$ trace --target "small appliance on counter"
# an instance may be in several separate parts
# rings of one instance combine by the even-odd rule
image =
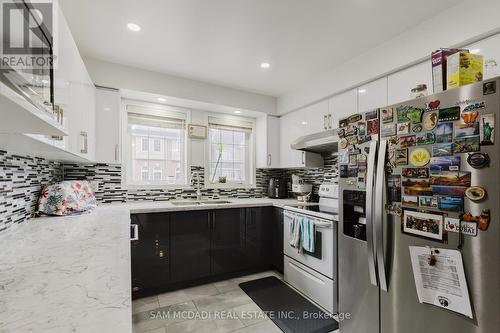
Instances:
[[[286,182],[284,178],[277,177],[273,177],[269,179],[268,190],[268,197],[277,199],[280,198],[286,198],[287,196],[287,186]]]
[[[303,202],[307,202],[310,200],[312,193],[312,185],[310,184],[292,184],[292,191],[293,193],[296,197],[298,201]]]

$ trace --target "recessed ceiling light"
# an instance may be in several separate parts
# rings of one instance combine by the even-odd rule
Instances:
[[[164,102],[167,100],[164,98],[160,97],[156,99],[160,102]]]
[[[134,32],[138,32],[142,29],[141,28],[138,24],[132,23],[128,23],[127,26],[128,29]]]
[[[363,94],[361,93],[366,93],[367,90],[365,89],[360,89],[359,88],[358,93]]]
[[[309,123],[306,121],[302,121],[301,123],[302,125],[306,125]]]
[[[103,110],[106,111],[111,111],[111,108],[107,107],[104,107]]]
[[[239,110],[235,110],[234,113],[237,114],[241,114],[241,111]]]
[[[264,62],[260,64],[260,66],[262,69],[266,69],[270,68],[271,64],[270,66],[270,63],[266,62]]]
[[[475,54],[477,54],[482,50],[478,48],[476,49],[474,49],[470,50],[470,53]]]
[[[43,79],[40,81],[44,84],[48,84],[49,82],[49,80]]]

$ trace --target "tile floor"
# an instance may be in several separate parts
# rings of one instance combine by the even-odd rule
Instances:
[[[282,279],[282,275],[274,270],[250,275],[167,293],[137,300],[133,302],[133,323],[134,333],[186,333],[199,332],[222,333],[280,333],[281,331],[271,320],[264,317],[260,314],[260,308],[239,288],[238,284],[244,282],[272,275]]]

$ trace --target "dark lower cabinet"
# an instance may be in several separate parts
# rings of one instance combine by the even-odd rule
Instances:
[[[182,212],[135,214],[131,216],[132,225],[138,225],[139,239],[131,241],[132,251],[132,285],[134,298],[150,295],[157,291],[171,290],[183,285],[195,284],[201,281],[252,270],[264,269],[272,265],[283,271],[283,212],[272,207],[253,207],[251,208],[241,208],[219,209],[207,211],[186,211]]]
[[[244,269],[246,265],[244,253],[245,247],[245,209],[240,209],[235,209],[213,210],[211,217],[211,224],[212,228],[211,235],[211,261],[212,265],[211,274],[223,274],[238,271]]]
[[[131,227],[137,226],[134,233],[137,239],[131,241],[131,256],[132,286],[133,294],[140,294],[144,292],[170,283],[169,246],[169,219],[168,215],[160,213],[152,213],[150,214],[137,214],[131,215]]]
[[[180,282],[204,278],[210,276],[211,272],[210,265],[211,267],[211,228],[209,216],[211,212],[205,211],[188,211],[182,212],[170,213],[171,258],[170,262],[171,272],[171,282]]]
[[[284,239],[284,224],[283,208],[273,207],[272,226],[271,254],[271,264],[279,271],[283,274],[284,266],[284,249],[283,245]]]
[[[255,208],[246,208],[246,217],[245,221],[246,225],[246,244],[245,248],[246,260],[247,265],[252,268],[267,266],[270,264],[270,249],[271,251],[270,243],[271,237],[272,207],[255,207]]]

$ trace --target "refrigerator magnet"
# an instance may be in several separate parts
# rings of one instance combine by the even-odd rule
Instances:
[[[483,95],[488,95],[497,93],[496,92],[496,81],[489,81],[491,82],[487,82],[483,83]]]
[[[432,132],[424,132],[420,133],[417,133],[416,135],[416,139],[417,145],[427,145],[434,144],[436,140],[435,134]]]
[[[486,197],[487,193],[487,192],[484,188],[477,186],[472,186],[468,188],[467,188],[465,192],[465,196],[472,201],[477,202],[482,200]]]
[[[360,121],[362,119],[362,115],[360,114],[354,114],[356,115],[351,115],[351,116],[347,118],[347,123],[350,124]]]
[[[410,128],[410,124],[412,124],[408,121],[400,123],[397,126],[397,133],[398,135],[405,134],[409,134]]]
[[[441,123],[437,125],[436,130],[436,142],[439,143],[446,143],[453,142],[453,124],[454,123],[451,122],[447,123]]]
[[[404,136],[400,137],[399,141],[401,149],[402,148],[407,148],[412,147],[416,145],[416,136],[414,135],[410,135],[408,136]]]
[[[418,124],[422,122],[422,118],[423,110],[421,109],[416,108],[412,108],[407,112],[407,116],[413,124]]]
[[[370,111],[365,113],[365,120],[369,120],[378,119],[378,109],[376,110]]]
[[[467,103],[467,105],[463,108],[462,112],[469,112],[477,110],[484,109],[486,106],[485,100],[480,102],[472,103]]]
[[[433,130],[436,126],[438,122],[438,115],[436,111],[430,111],[432,112],[428,112],[424,113],[423,118],[423,129],[428,131]]]
[[[392,136],[396,134],[396,124],[390,123],[386,124],[382,124],[381,129],[381,136],[384,137]]]
[[[340,141],[340,148],[342,149],[346,149],[348,145],[348,142],[346,138],[342,138]]]
[[[345,129],[341,128],[337,130],[337,134],[339,138],[344,138],[345,136]]]
[[[360,136],[365,136],[366,134],[366,122],[358,122],[357,126],[358,128],[358,133],[356,133]]]
[[[476,122],[477,116],[478,118],[479,112],[477,111],[474,111],[470,112],[465,112],[461,114],[461,117],[463,121],[467,124],[471,124]]]
[[[432,153],[433,157],[438,157],[449,156],[453,155],[453,143],[442,143],[444,144],[440,144],[432,146]]]
[[[443,215],[425,213],[409,210],[404,210],[403,215],[403,230],[405,233],[428,238],[438,240],[443,240]]]
[[[407,116],[407,107],[403,106],[401,106],[396,108],[397,118],[397,122],[399,123],[406,122],[409,120]]]
[[[417,208],[419,205],[419,196],[403,195],[402,198],[402,205],[409,207],[413,207]]]
[[[494,143],[495,129],[495,115],[493,114],[485,114],[487,115],[482,115],[480,119],[480,144],[483,145],[493,145]]]
[[[343,118],[345,119],[340,119],[339,122],[339,128],[347,127],[348,125],[348,123],[347,118]]]
[[[485,153],[481,153],[477,152],[476,153],[472,153],[468,155],[467,161],[470,166],[476,169],[480,169],[489,166],[490,160],[489,155]]]
[[[378,134],[379,134],[379,123],[378,119],[373,119],[375,120],[368,120],[367,123],[367,136]]]
[[[488,209],[483,209],[481,215],[479,216],[475,216],[468,212],[462,215],[462,221],[469,222],[477,222],[479,230],[483,230],[483,231],[487,230],[488,227],[490,222],[490,210]]]
[[[437,109],[440,105],[440,100],[436,100],[429,102],[427,105],[427,109],[432,110],[433,110]]]
[[[382,118],[382,122],[385,123],[392,123],[394,119],[394,109],[392,108],[386,108],[381,110]]]
[[[417,133],[421,132],[423,128],[424,127],[420,124],[418,124],[414,126],[413,125],[412,132]]]
[[[431,156],[428,150],[424,148],[417,148],[412,151],[409,158],[411,164],[416,167],[422,167],[427,165],[430,161]]]
[[[458,105],[454,107],[447,108],[441,109],[439,110],[439,114],[438,118],[439,122],[453,121],[458,120],[460,119],[461,109]]]
[[[443,211],[462,213],[464,209],[464,199],[460,197],[442,196],[443,197],[439,197],[438,204],[438,208]]]
[[[475,136],[465,137],[456,138],[454,144],[454,153],[459,153],[478,152],[480,149],[480,139],[479,135]]]
[[[340,178],[347,178],[348,176],[348,166],[346,165],[340,165]]]
[[[465,235],[472,236],[477,236],[477,231],[478,229],[477,222],[470,222],[460,221],[460,219],[445,217],[444,226],[445,231],[457,233],[461,233]]]
[[[396,165],[399,166],[404,166],[408,165],[408,149],[398,149],[395,151],[396,159]]]

